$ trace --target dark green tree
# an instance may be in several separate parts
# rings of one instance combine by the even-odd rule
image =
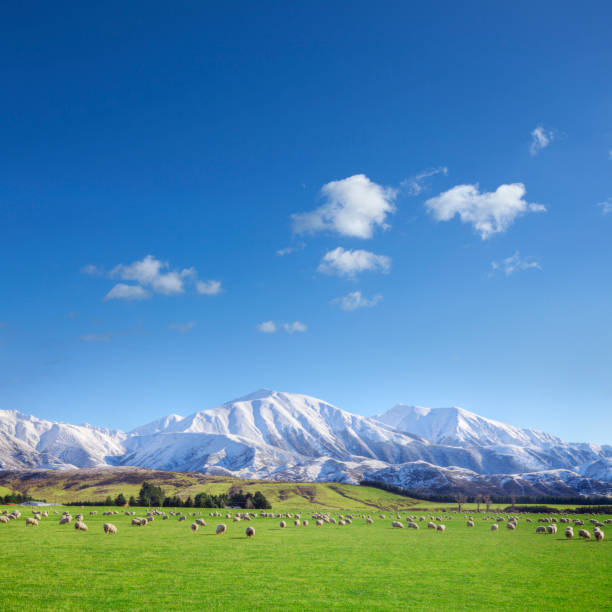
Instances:
[[[123,493],[119,493],[119,494],[115,499],[114,504],[117,506],[124,506],[126,503],[126,499]]]

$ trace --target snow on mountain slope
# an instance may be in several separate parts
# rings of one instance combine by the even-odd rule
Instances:
[[[177,471],[194,471],[248,478],[269,478],[278,480],[358,482],[364,478],[375,479],[407,487],[441,491],[463,486],[473,491],[488,487],[502,491],[513,489],[538,494],[552,491],[597,494],[612,494],[612,447],[589,444],[569,444],[546,433],[514,427],[479,416],[459,408],[431,409],[399,405],[375,419],[352,414],[313,397],[263,389],[212,409],[198,411],[186,417],[173,414],[136,428],[129,433],[85,425],[73,425],[46,421],[14,411],[0,411],[0,469],[37,467],[60,469],[104,465],[126,465]]]
[[[107,464],[107,457],[123,455],[125,451],[123,445],[126,434],[115,430],[93,427],[87,424],[75,425],[47,421],[13,411],[0,410],[0,438],[4,439],[3,446],[11,445],[13,450],[8,457],[0,451],[0,464],[16,463],[19,456],[23,454],[22,462],[30,465],[34,463],[56,467],[86,467]],[[34,458],[37,453],[40,457]]]
[[[130,435],[148,435],[165,432],[169,427],[182,420],[185,417],[175,414],[171,414],[169,415],[158,419],[152,422],[142,426],[140,426],[130,431]]]
[[[485,418],[458,407],[442,408],[426,408],[399,404],[382,414],[374,417],[378,420],[392,426],[401,431],[418,434],[438,444],[486,446],[497,445],[531,446],[540,447],[563,444],[562,440],[547,433],[535,430],[523,429]]]

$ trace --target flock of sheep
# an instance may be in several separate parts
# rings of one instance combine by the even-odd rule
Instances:
[[[302,519],[300,514],[263,512],[258,515],[253,512],[238,512],[233,515],[225,511],[225,518],[234,522],[247,521],[257,518],[281,519],[279,525],[283,529],[287,527],[286,519],[293,520],[294,527],[308,527],[308,520]],[[584,526],[583,520],[566,517],[540,517],[537,522],[545,524],[536,526],[535,534],[557,534],[557,523],[566,524],[564,535],[569,539],[574,537],[573,526]],[[366,524],[373,524],[374,520],[371,515],[338,514],[336,518],[328,512],[312,513],[312,518],[318,528],[328,523],[340,526],[350,525],[357,519],[365,520]],[[180,522],[187,521],[188,516],[181,511],[173,511],[166,513],[160,510],[149,510],[144,517],[136,517],[134,511],[124,511],[125,515],[133,517],[130,525],[138,527],[146,526],[157,518],[168,521],[172,516]],[[516,530],[519,524],[519,516],[483,516],[482,521],[493,521],[490,531],[497,531],[500,524],[505,523],[508,530]],[[429,516],[427,528],[443,533],[447,528],[443,521],[453,520],[452,513],[447,513],[443,516]],[[602,521],[592,518],[588,520],[593,524],[593,536],[598,543],[604,540],[603,527],[607,524],[612,524],[612,519]],[[49,512],[33,509],[33,516],[25,518],[25,526],[37,526],[42,519],[49,517]],[[406,527],[418,530],[420,524],[427,520],[425,516],[405,516]],[[195,518],[202,512],[190,512],[191,516],[194,520],[189,527],[194,534],[201,527],[207,527],[204,518]],[[6,509],[0,516],[0,524],[21,518],[21,512],[16,509],[9,513]],[[76,514],[74,518],[74,528],[78,531],[89,531],[82,514]],[[59,525],[72,524],[73,518],[69,511],[64,511],[59,518]],[[111,522],[103,524],[104,534],[117,534],[117,527]],[[398,513],[391,522],[391,528],[401,529],[405,528]],[[227,524],[219,523],[214,530],[218,536],[227,532]],[[475,518],[471,515],[464,515],[467,528],[475,527]],[[586,529],[580,529],[577,535],[588,541],[592,534]],[[255,529],[249,525],[244,532],[249,539],[255,537]],[[101,516],[111,516],[121,514],[116,510],[103,511]],[[214,518],[223,517],[220,511],[209,512],[209,517]],[[532,523],[533,519],[526,517],[524,523]],[[377,518],[386,520],[385,514],[380,514]],[[95,516],[98,511],[90,511],[90,516]],[[57,515],[57,511],[52,512]]]

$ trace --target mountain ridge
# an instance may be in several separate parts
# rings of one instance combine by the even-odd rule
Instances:
[[[585,443],[571,444],[544,432],[519,428],[486,418],[458,407],[428,408],[397,405],[385,413],[370,417],[356,415],[311,396],[260,389],[211,409],[199,410],[184,417],[173,413],[126,432],[114,429],[48,421],[14,411],[0,410],[0,469],[38,468],[51,469],[70,469],[98,466],[130,466],[251,478],[281,480],[357,482],[377,478],[388,483],[443,488],[450,482],[472,482],[475,487],[489,481],[527,490],[557,490],[579,495],[583,490],[612,496],[612,446]],[[428,473],[436,476],[425,480],[421,477],[426,463]]]

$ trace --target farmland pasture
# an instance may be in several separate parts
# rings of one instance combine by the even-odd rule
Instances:
[[[315,527],[310,508],[301,515],[309,520],[310,526],[279,528],[279,519],[257,518],[247,523],[209,517],[209,509],[194,510],[208,523],[194,534],[190,529],[192,509],[183,509],[189,519],[180,523],[175,516],[163,521],[159,518],[145,527],[130,527],[131,517],[121,514],[110,517],[89,514],[89,509],[70,508],[72,514],[83,512],[89,532],[76,532],[73,525],[59,526],[57,514],[42,520],[39,527],[25,527],[25,516],[31,516],[31,508],[21,508],[22,518],[0,525],[0,548],[3,552],[0,610],[254,610],[573,610],[609,610],[612,593],[612,527],[603,542],[564,539],[562,524],[557,535],[535,535],[537,517],[528,525],[522,516],[516,531],[508,531],[502,523],[498,532],[490,532],[490,522],[475,514],[475,528],[467,528],[463,513],[444,516],[445,534],[428,529],[423,521],[419,530],[391,528],[392,514],[381,520],[373,511],[374,524],[368,526],[363,518],[356,518],[352,525]],[[116,524],[119,534],[106,536],[101,528],[105,521]],[[227,524],[228,532],[220,537],[213,534],[219,521]],[[246,526],[255,527],[255,538],[245,538]]]

